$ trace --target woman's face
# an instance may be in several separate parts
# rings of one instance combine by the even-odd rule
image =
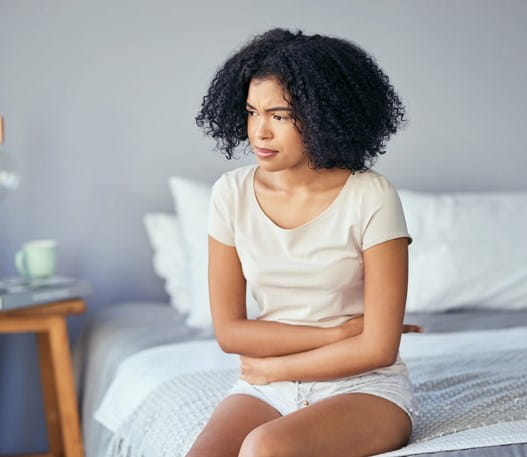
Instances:
[[[263,79],[254,79],[250,82],[246,104],[247,116],[247,131],[249,142],[255,154],[260,165],[266,169],[276,171],[288,168],[302,168],[309,163],[309,158],[306,153],[301,135],[292,121],[290,107],[285,97],[284,91],[276,79],[271,77]],[[275,151],[267,155],[262,149]]]

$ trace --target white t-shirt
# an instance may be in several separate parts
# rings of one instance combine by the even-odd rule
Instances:
[[[336,198],[322,213],[299,227],[288,229],[281,228],[268,217],[258,203],[254,190],[254,177],[258,164],[241,167],[224,173],[213,185],[210,205],[208,234],[224,244],[236,247],[249,292],[257,303],[260,311],[259,319],[270,320],[291,324],[327,327],[341,324],[364,310],[364,281],[362,251],[381,242],[400,237],[408,237],[409,244],[413,241],[408,232],[402,206],[396,190],[386,177],[372,169],[362,173],[351,174]]]

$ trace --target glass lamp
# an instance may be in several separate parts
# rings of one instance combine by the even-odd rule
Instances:
[[[0,200],[18,187],[20,180],[19,174],[16,168],[16,164],[14,159],[7,151],[4,144],[4,138],[3,117],[0,115]]]

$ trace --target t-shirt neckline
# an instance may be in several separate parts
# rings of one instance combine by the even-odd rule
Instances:
[[[256,171],[259,165],[254,165],[252,169],[250,177],[250,191],[254,203],[257,209],[266,221],[277,230],[284,232],[293,232],[304,228],[314,223],[323,217],[335,208],[345,193],[347,188],[350,184],[353,175],[351,172],[350,174],[334,200],[323,211],[313,218],[299,226],[291,228],[283,228],[276,224],[265,212],[260,205],[256,196],[254,185]]]

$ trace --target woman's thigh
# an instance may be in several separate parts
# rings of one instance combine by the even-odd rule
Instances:
[[[281,417],[280,413],[271,406],[259,399],[248,395],[240,394],[233,394],[225,398],[214,410],[208,422],[197,438],[186,457],[237,457],[243,441],[252,430],[265,423]]]
[[[351,393],[331,397],[257,427],[249,433],[242,445],[239,457],[350,457],[371,455],[398,449],[407,443],[412,429],[411,420],[401,408],[390,401],[374,395],[362,393]]]

